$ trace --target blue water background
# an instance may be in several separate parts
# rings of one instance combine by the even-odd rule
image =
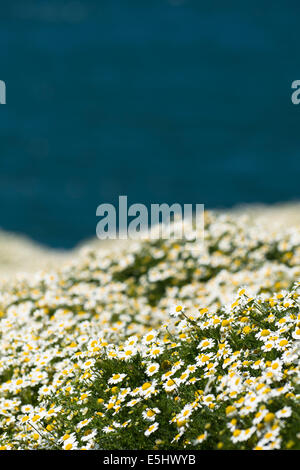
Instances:
[[[67,1],[14,0],[0,3],[0,77],[7,85],[7,104],[0,107],[0,228],[23,233],[48,246],[70,248],[83,239],[95,235],[97,206],[105,201],[117,204],[118,195],[128,195],[128,203],[204,203],[206,207],[230,207],[239,203],[292,201],[300,198],[300,107],[291,103],[291,82],[300,78],[300,2],[266,1],[134,0],[73,0]]]

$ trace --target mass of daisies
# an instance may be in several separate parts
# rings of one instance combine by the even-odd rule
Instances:
[[[59,450],[120,449],[220,449],[270,450],[277,449],[300,449],[299,368],[300,344],[300,230],[288,227],[274,230],[251,223],[247,218],[208,212],[205,216],[205,238],[202,250],[195,249],[193,241],[167,239],[137,240],[118,251],[104,251],[85,247],[76,259],[54,272],[38,272],[1,285],[0,296],[0,450],[55,449]]]

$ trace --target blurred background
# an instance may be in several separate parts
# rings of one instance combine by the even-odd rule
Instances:
[[[0,5],[0,77],[7,85],[7,105],[0,105],[0,226],[3,230],[25,235],[51,248],[71,248],[86,238],[95,236],[97,206],[104,202],[117,204],[119,195],[128,195],[128,203],[204,203],[207,208],[227,208],[243,203],[270,203],[294,201],[300,198],[300,166],[299,149],[300,106],[291,103],[291,82],[300,78],[299,32],[300,3],[296,1],[261,1],[141,0],[11,0]]]

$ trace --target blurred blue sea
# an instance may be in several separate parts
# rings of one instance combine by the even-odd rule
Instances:
[[[204,203],[208,207],[229,207],[238,203],[290,201],[300,198],[300,107],[291,103],[291,82],[300,78],[299,29],[300,2],[262,1],[138,0],[11,0],[0,5],[0,77],[7,85],[7,104],[0,107],[0,228],[23,233],[49,246],[70,248],[83,239],[95,235],[97,206],[104,202],[117,203],[118,195],[128,195],[128,202]]]

